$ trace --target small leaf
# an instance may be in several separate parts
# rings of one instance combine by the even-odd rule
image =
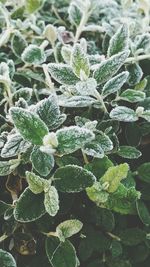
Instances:
[[[77,4],[74,2],[70,4],[68,11],[69,15],[69,19],[72,24],[76,26],[78,26],[80,23],[82,15],[82,13],[78,5],[79,4]]]
[[[117,31],[113,36],[110,41],[108,51],[107,53],[108,57],[112,56],[120,52],[122,52],[126,50],[127,48],[128,50],[129,39],[129,35],[128,26],[127,24],[123,24]]]
[[[144,224],[147,226],[149,226],[150,224],[150,214],[148,209],[144,203],[143,201],[139,200],[136,202],[137,210],[139,217],[143,223]]]
[[[96,102],[96,99],[93,98],[88,96],[73,96],[71,97],[64,97],[60,99],[59,100],[59,105],[65,107],[88,107],[92,105],[92,104]]]
[[[78,79],[77,77],[74,73],[72,69],[69,65],[64,64],[50,63],[49,62],[48,67],[49,71],[52,77],[59,83],[65,85],[74,85],[79,81],[79,77]]]
[[[44,122],[34,113],[32,112],[30,112],[21,108],[15,107],[14,107],[10,109],[10,112],[15,126],[24,139],[30,141],[31,143],[39,145],[43,143],[43,138],[47,133],[48,135],[48,129]]]
[[[150,163],[149,162],[145,162],[147,163],[144,163],[138,167],[137,171],[138,173],[138,175],[140,179],[141,180],[147,183],[150,183]]]
[[[101,204],[105,203],[108,200],[109,194],[108,192],[104,191],[100,182],[95,182],[93,186],[92,187],[88,187],[86,190],[87,196],[88,194],[89,199],[96,203],[96,205],[101,206]]]
[[[77,260],[75,248],[69,240],[67,240],[64,242],[60,242],[58,238],[54,237],[51,237],[46,239],[46,253],[51,265],[54,267],[76,267],[77,265]]]
[[[4,176],[8,175],[14,171],[20,163],[20,160],[16,159],[12,159],[14,160],[4,161],[0,161],[0,176]]]
[[[7,141],[4,146],[2,150],[1,151],[1,157],[5,158],[12,157],[13,157],[21,153],[24,153],[31,145],[30,143],[24,140],[20,134],[15,134],[8,136]]]
[[[39,116],[45,123],[50,130],[54,129],[60,126],[62,121],[60,119],[62,115],[61,116],[60,111],[56,96],[54,95],[50,95],[48,98],[41,101],[36,105],[36,111]],[[66,117],[66,116],[64,113],[64,121]]]
[[[134,110],[133,110],[130,108],[122,106],[117,106],[116,108],[112,109],[112,111],[110,113],[110,118],[114,119],[115,120],[126,122],[133,122],[138,120],[138,117]]]
[[[133,86],[139,83],[143,75],[143,72],[141,68],[137,63],[133,63],[133,64],[128,65],[126,68],[129,73],[128,82],[129,85],[132,86]]]
[[[11,254],[6,251],[5,251],[1,249],[0,250],[0,266],[5,267],[17,267],[15,260]]]
[[[53,186],[49,186],[51,187],[47,189],[46,187],[45,192],[45,196],[44,201],[45,209],[50,216],[55,216],[57,213],[59,209],[59,198],[58,193],[55,187]]]
[[[87,96],[94,96],[96,95],[95,91],[97,86],[97,84],[96,80],[92,78],[89,78],[85,81],[81,81],[76,84],[76,88],[79,94]]]
[[[128,164],[126,163],[122,164],[121,164],[117,166],[110,167],[103,176],[100,180],[101,184],[102,183],[108,182],[109,184],[108,188],[107,189],[108,192],[111,193],[115,192],[117,189],[122,179],[126,178],[129,168]]]
[[[83,74],[87,77],[89,77],[90,71],[89,61],[87,56],[82,48],[80,44],[75,44],[73,48],[71,59],[71,65],[73,69],[74,72],[79,79],[81,76],[81,71],[85,73]]]
[[[84,190],[88,187],[92,186],[94,182],[96,179],[94,175],[90,172],[86,170],[81,167],[74,165],[68,165],[57,169],[54,175],[56,188],[60,191],[63,192],[73,193],[74,192],[80,192]]]
[[[126,50],[128,51],[121,52],[113,56],[106,60],[102,61],[94,72],[94,77],[99,85],[100,84],[107,82],[112,76],[114,76],[124,63],[127,58],[129,54],[129,50]]]
[[[46,59],[46,56],[44,50],[36,45],[31,44],[27,47],[26,47],[21,56],[22,60],[26,63],[38,65],[42,64]]]
[[[63,222],[58,225],[56,229],[56,233],[57,233],[60,240],[64,242],[66,238],[72,237],[71,236],[76,234],[82,229],[83,225],[79,220],[73,219],[75,220],[68,220]]]
[[[39,174],[43,176],[47,176],[50,172],[51,170],[54,166],[54,159],[53,155],[45,154],[47,153],[42,152],[38,146],[35,146],[31,154],[31,157],[30,157],[32,164],[34,168]]]
[[[125,72],[122,72],[111,79],[105,84],[102,90],[103,97],[104,96],[108,96],[108,95],[116,92],[121,89],[123,85],[126,81],[128,77],[129,73],[127,71],[123,71]]]
[[[26,178],[29,185],[29,189],[33,192],[31,193],[37,194],[42,193],[44,191],[44,187],[47,186],[48,186],[48,181],[44,179],[43,179],[36,175],[32,172],[26,171]]]
[[[0,216],[4,215],[4,214],[7,210],[11,208],[11,205],[4,202],[0,200]]]
[[[143,101],[145,98],[146,97],[144,92],[139,91],[131,89],[128,89],[126,90],[121,94],[119,98],[121,99],[119,100],[123,100],[133,103]]]
[[[43,36],[44,34],[44,37],[48,39],[51,44],[54,45],[54,44],[57,39],[57,31],[55,27],[51,24],[49,24],[45,27],[44,31]]]
[[[122,157],[124,158],[131,159],[135,159],[139,158],[142,154],[141,152],[134,147],[130,146],[120,146],[118,151],[117,154]]]
[[[44,205],[44,198],[43,194],[33,194],[30,190],[29,188],[26,188],[22,194],[20,196],[16,204],[14,211],[14,216],[16,220],[23,223],[26,222],[31,222],[36,220],[41,217],[46,213]]]
[[[65,127],[57,131],[56,134],[58,141],[58,145],[57,149],[58,153],[63,154],[69,154],[81,148],[87,143],[94,139],[95,136],[92,131],[89,130],[85,128],[81,128],[77,126],[71,126],[69,127]]]
[[[143,111],[143,113],[139,116],[142,118],[143,118],[149,122],[150,122],[150,109],[148,110]]]
[[[16,56],[20,58],[22,53],[23,53],[24,50],[27,46],[28,45],[26,41],[22,35],[21,36],[20,32],[15,32],[12,38],[11,43],[12,50]]]
[[[31,14],[32,13],[36,12],[37,10],[41,8],[44,2],[43,0],[26,0],[26,8],[27,12]]]

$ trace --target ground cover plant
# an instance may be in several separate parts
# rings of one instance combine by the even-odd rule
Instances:
[[[150,6],[149,0],[56,0],[0,0],[0,139],[0,267],[7,267],[115,267],[149,267],[150,263],[150,163],[149,159],[150,139]]]

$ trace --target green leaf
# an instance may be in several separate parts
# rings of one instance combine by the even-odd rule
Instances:
[[[142,69],[141,68],[137,63],[132,63],[134,64],[127,65],[127,67],[126,68],[129,73],[128,82],[129,85],[132,86],[133,86],[139,83],[142,77],[143,73]]]
[[[142,135],[141,130],[139,126],[138,124],[137,126],[137,123],[132,122],[134,123],[128,123],[126,127],[125,132],[127,143],[131,146],[135,146],[135,147],[139,145],[141,140]]]
[[[139,244],[145,241],[146,239],[146,235],[145,231],[142,230],[138,228],[128,228],[130,229],[125,229],[119,233],[119,238],[120,236],[121,242],[125,245],[130,246],[134,246]]]
[[[22,194],[20,196],[16,204],[14,211],[14,216],[16,220],[23,223],[27,222],[31,222],[36,220],[41,217],[46,213],[44,205],[44,196],[43,194],[39,194],[37,195],[32,193],[29,188],[26,188]]]
[[[73,96],[71,97],[64,97],[59,100],[59,105],[65,107],[89,107],[94,103],[96,102],[96,99],[93,98],[88,96]]]
[[[115,192],[117,189],[122,179],[126,178],[127,175],[129,170],[129,167],[127,163],[123,163],[125,164],[121,164],[117,166],[110,167],[102,177],[100,180],[102,184],[103,183],[108,182],[109,184],[108,188],[107,189],[108,192],[111,193]]]
[[[4,215],[4,214],[7,210],[11,208],[11,205],[4,202],[0,200],[0,216]]]
[[[107,53],[108,57],[112,56],[120,52],[122,52],[126,50],[127,48],[128,50],[129,40],[129,35],[128,26],[127,24],[123,24],[117,31],[113,36],[110,41],[109,44],[108,51]]]
[[[4,146],[2,150],[1,151],[1,157],[6,158],[13,157],[21,153],[24,153],[31,145],[30,143],[24,140],[20,134],[14,134],[9,136],[8,135],[7,141]]]
[[[131,263],[127,260],[117,259],[113,260],[112,259],[110,264],[108,263],[109,264],[108,267],[132,267]]]
[[[122,254],[123,250],[122,246],[119,241],[115,240],[113,240],[111,246],[111,251],[113,258],[120,256]],[[120,267],[120,265],[118,266]]]
[[[129,73],[127,71],[123,71],[125,72],[122,72],[111,79],[105,84],[102,90],[102,95],[106,97],[107,96],[110,94],[114,93],[121,89],[123,85],[126,81],[128,77]]]
[[[26,63],[32,64],[35,65],[39,65],[46,61],[46,56],[44,50],[36,45],[31,44],[27,47],[26,47],[21,56],[22,60]]]
[[[24,139],[29,141],[34,144],[41,145],[43,142],[43,138],[47,133],[48,135],[48,129],[44,122],[39,118],[39,116],[32,112],[25,110],[21,108],[16,107],[12,107],[10,110],[11,115],[15,126]]]
[[[6,251],[5,251],[1,249],[0,250],[0,266],[5,267],[17,267],[15,260],[11,254]]]
[[[72,69],[69,65],[64,64],[50,63],[49,62],[48,67],[49,71],[52,77],[59,83],[65,85],[75,85],[79,80],[79,79],[74,73]]]
[[[81,78],[82,76],[83,75],[87,77],[89,77],[90,71],[89,60],[87,56],[82,48],[80,44],[75,44],[72,51],[71,60],[71,65],[75,74],[78,78]]]
[[[59,209],[59,198],[58,193],[55,187],[53,186],[48,187],[50,188],[45,188],[45,192],[44,203],[46,212],[51,216],[55,216],[57,213]]]
[[[72,153],[77,150],[83,148],[85,144],[93,140],[95,136],[92,131],[82,127],[83,128],[81,128],[77,126],[72,126],[68,127],[65,127],[57,131],[56,134],[58,141],[58,145],[57,150],[59,154],[68,154]]]
[[[46,253],[51,265],[54,267],[76,267],[77,265],[77,258],[75,249],[71,242],[67,240],[64,242],[60,242],[58,238],[54,237],[51,237],[46,239]]]
[[[45,154],[47,153],[42,152],[38,146],[35,146],[31,154],[31,157],[30,157],[32,164],[34,168],[39,174],[43,176],[47,176],[50,172],[51,170],[54,166],[54,159],[53,155]]]
[[[45,123],[50,130],[57,128],[61,125],[66,118],[66,116],[65,114],[60,115],[60,111],[57,99],[55,95],[50,95],[48,98],[41,101],[36,105],[36,111],[39,116]],[[61,120],[62,116],[62,115],[64,116],[63,120]]]
[[[144,224],[147,226],[149,226],[150,224],[150,214],[148,209],[144,203],[143,201],[139,200],[136,202],[137,212],[139,216],[139,217],[143,223]]]
[[[126,122],[133,122],[138,120],[138,117],[136,113],[133,109],[127,107],[121,106],[117,106],[116,108],[112,109],[112,111],[110,113],[110,118],[114,119],[115,120]]]
[[[93,173],[97,178],[98,179],[104,175],[104,174],[108,169],[108,168],[113,166],[113,164],[111,160],[110,161],[106,155],[105,157],[101,159],[97,159],[95,158],[89,163],[85,165],[85,168]]]
[[[99,65],[94,72],[94,77],[99,85],[100,84],[107,82],[111,77],[115,75],[124,63],[127,58],[129,54],[129,50],[123,52],[121,52],[111,57],[110,58],[103,61]]]
[[[96,80],[92,78],[88,78],[87,80],[78,82],[76,85],[76,90],[77,90],[79,94],[87,96],[95,96],[96,94],[95,89],[96,91],[97,84]]]
[[[30,14],[35,12],[41,8],[44,2],[44,0],[26,0],[26,9],[29,14],[30,12]]]
[[[14,160],[4,161],[0,161],[0,176],[4,176],[8,175],[14,171],[20,163],[20,160],[18,159],[12,159]]]
[[[77,4],[74,2],[70,4],[68,11],[69,15],[69,19],[71,23],[72,24],[76,26],[78,26],[80,23],[82,15],[81,11]]]
[[[43,179],[36,175],[32,172],[26,171],[26,178],[29,185],[29,189],[33,192],[31,193],[37,194],[42,193],[44,191],[44,187],[48,186],[49,184],[49,182],[47,180]]]
[[[24,50],[27,46],[28,45],[26,41],[22,35],[21,35],[19,31],[15,32],[11,40],[11,44],[12,50],[15,55],[20,58],[22,53],[23,53]]]
[[[118,151],[117,154],[122,157],[124,158],[131,159],[136,159],[140,157],[141,157],[142,153],[137,149],[135,147],[129,146],[120,146]]]
[[[108,192],[104,191],[102,186],[100,182],[95,182],[93,186],[88,188],[86,188],[86,192],[90,200],[91,200],[97,204],[99,206],[101,206],[101,204],[106,202],[108,200],[109,194]]]
[[[138,173],[138,175],[140,179],[141,180],[147,183],[150,183],[150,163],[149,162],[145,162],[147,163],[144,163],[138,167],[137,171]]]
[[[143,118],[149,122],[150,122],[150,110],[146,110],[144,111],[143,112],[141,115],[138,115],[142,118]]]
[[[59,224],[56,229],[56,232],[60,240],[64,242],[66,238],[72,237],[71,236],[76,234],[82,229],[83,225],[80,221],[76,219],[71,219],[73,220],[67,220]]]
[[[74,192],[80,192],[84,190],[88,187],[92,186],[94,182],[96,179],[94,175],[90,172],[86,170],[81,167],[74,165],[68,165],[57,169],[54,175],[56,188],[60,191],[63,192],[73,193]]]
[[[143,92],[131,89],[128,89],[124,91],[119,97],[120,100],[124,100],[132,103],[143,101],[145,98],[145,93]]]

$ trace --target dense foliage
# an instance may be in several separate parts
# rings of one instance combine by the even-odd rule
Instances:
[[[144,0],[29,0],[0,0],[0,173],[0,267],[7,267],[112,267],[149,267],[150,263],[150,164],[149,160],[150,136],[150,77],[149,73],[150,63],[150,0]]]

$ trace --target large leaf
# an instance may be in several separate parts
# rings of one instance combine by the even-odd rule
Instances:
[[[108,81],[112,76],[114,76],[124,63],[127,58],[129,54],[129,50],[122,52],[115,55],[106,60],[102,61],[99,65],[94,72],[94,77],[96,80],[98,84],[101,84]]]
[[[30,45],[26,47],[21,56],[22,60],[26,63],[38,65],[42,64],[46,59],[46,56],[44,50],[36,45],[30,44]]]
[[[77,126],[71,126],[69,127],[65,127],[57,131],[56,134],[58,141],[58,145],[57,149],[58,153],[63,154],[68,154],[73,152],[81,148],[87,143],[93,140],[95,136],[92,131],[85,128],[81,128]]]
[[[76,267],[77,265],[77,260],[75,248],[73,246],[70,241],[60,242],[58,238],[54,237],[51,237],[46,239],[46,253],[50,262],[50,264],[54,267]]]
[[[12,160],[6,161],[0,161],[0,176],[4,176],[8,175],[13,172],[20,163],[20,160],[16,159]]]
[[[118,151],[117,154],[122,157],[124,158],[133,159],[139,158],[142,154],[139,150],[134,147],[130,146],[120,146]]]
[[[145,162],[147,163],[144,163],[138,167],[137,171],[138,173],[139,178],[143,181],[147,183],[150,183],[150,162]]]
[[[39,144],[39,145],[43,143],[43,138],[47,133],[48,135],[48,129],[44,122],[39,118],[39,116],[32,112],[30,112],[21,108],[15,107],[14,107],[10,109],[10,112],[15,126],[24,139],[29,141],[34,144]]]
[[[147,226],[149,226],[150,224],[150,213],[147,207],[144,203],[143,201],[139,200],[136,202],[137,210],[139,217],[143,223],[144,224]]]
[[[70,193],[83,191],[84,190],[88,187],[92,186],[94,182],[96,179],[94,175],[90,172],[86,170],[81,167],[74,165],[68,165],[57,169],[54,175],[56,188],[60,191],[62,192],[66,192]]]
[[[32,193],[29,188],[26,188],[22,194],[20,196],[16,204],[14,211],[14,216],[16,220],[23,223],[25,222],[29,222],[34,221],[41,217],[46,213],[44,205],[44,196],[43,194],[39,194],[37,195]]]
[[[79,79],[74,73],[71,67],[67,65],[64,64],[50,63],[49,62],[48,67],[49,71],[51,75],[55,80],[61,84],[68,85],[72,85],[76,84],[79,80]]]
[[[113,119],[120,121],[129,122],[133,122],[138,120],[138,117],[136,113],[133,109],[127,107],[121,106],[119,106],[113,109],[112,110],[110,113],[110,117]]]
[[[56,229],[56,233],[57,233],[60,240],[61,241],[65,241],[66,238],[68,238],[77,233],[82,229],[83,225],[80,221],[76,219],[71,219],[73,220],[68,220],[63,222],[58,225]]]
[[[129,39],[129,35],[128,26],[127,24],[123,24],[117,31],[113,36],[110,41],[108,50],[107,54],[109,57],[113,55],[126,50],[127,48],[128,50]]]
[[[6,251],[3,251],[5,250],[0,249],[0,266],[3,267],[17,267],[15,260],[11,254]]]

